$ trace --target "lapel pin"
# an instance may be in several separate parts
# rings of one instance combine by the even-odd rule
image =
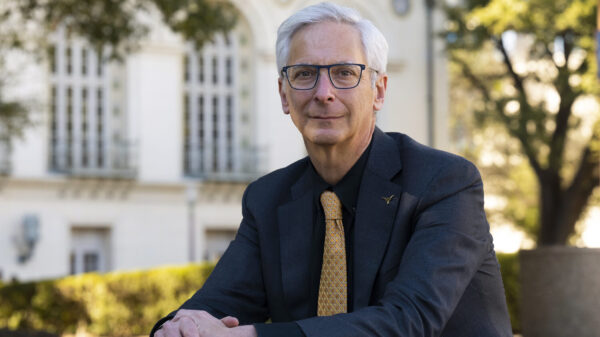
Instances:
[[[381,197],[386,203],[386,205],[390,205],[389,204],[394,197],[396,195],[391,194],[393,195],[391,195],[387,197],[383,196],[385,197]]]

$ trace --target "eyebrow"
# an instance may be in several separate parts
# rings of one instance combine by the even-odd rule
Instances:
[[[341,64],[360,64],[362,63],[358,61],[354,61],[347,60],[343,61],[338,61],[331,63],[324,64],[316,63],[298,62],[300,63],[289,64],[289,66],[296,65],[322,65]]]

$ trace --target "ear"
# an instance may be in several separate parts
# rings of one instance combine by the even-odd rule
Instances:
[[[288,114],[290,113],[289,109],[289,105],[287,97],[287,95],[284,89],[285,83],[283,83],[283,81],[281,77],[278,80],[278,84],[279,92],[281,100],[282,108],[284,114]]]
[[[380,75],[379,74],[378,78],[375,83],[375,87],[374,89],[375,95],[373,105],[373,109],[374,111],[378,111],[382,109],[383,107],[386,92],[387,86],[387,82],[388,78],[387,74],[384,73]]]

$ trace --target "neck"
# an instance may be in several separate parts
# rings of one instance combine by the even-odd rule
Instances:
[[[338,183],[350,170],[367,148],[372,138],[374,126],[368,137],[366,137],[358,143],[348,144],[338,144],[325,146],[305,143],[309,157],[318,174],[329,184],[334,185]]]

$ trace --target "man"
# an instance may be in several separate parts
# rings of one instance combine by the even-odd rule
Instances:
[[[512,337],[499,269],[483,208],[482,182],[475,167],[464,159],[423,146],[401,134],[386,134],[375,127],[375,113],[382,108],[387,88],[387,44],[381,33],[369,22],[359,17],[354,10],[327,3],[303,9],[286,20],[278,30],[277,61],[280,72],[279,89],[284,114],[288,114],[304,139],[308,157],[263,177],[248,186],[243,199],[243,218],[237,235],[203,287],[177,311],[158,322],[153,331],[155,337],[192,336],[381,336]]]

